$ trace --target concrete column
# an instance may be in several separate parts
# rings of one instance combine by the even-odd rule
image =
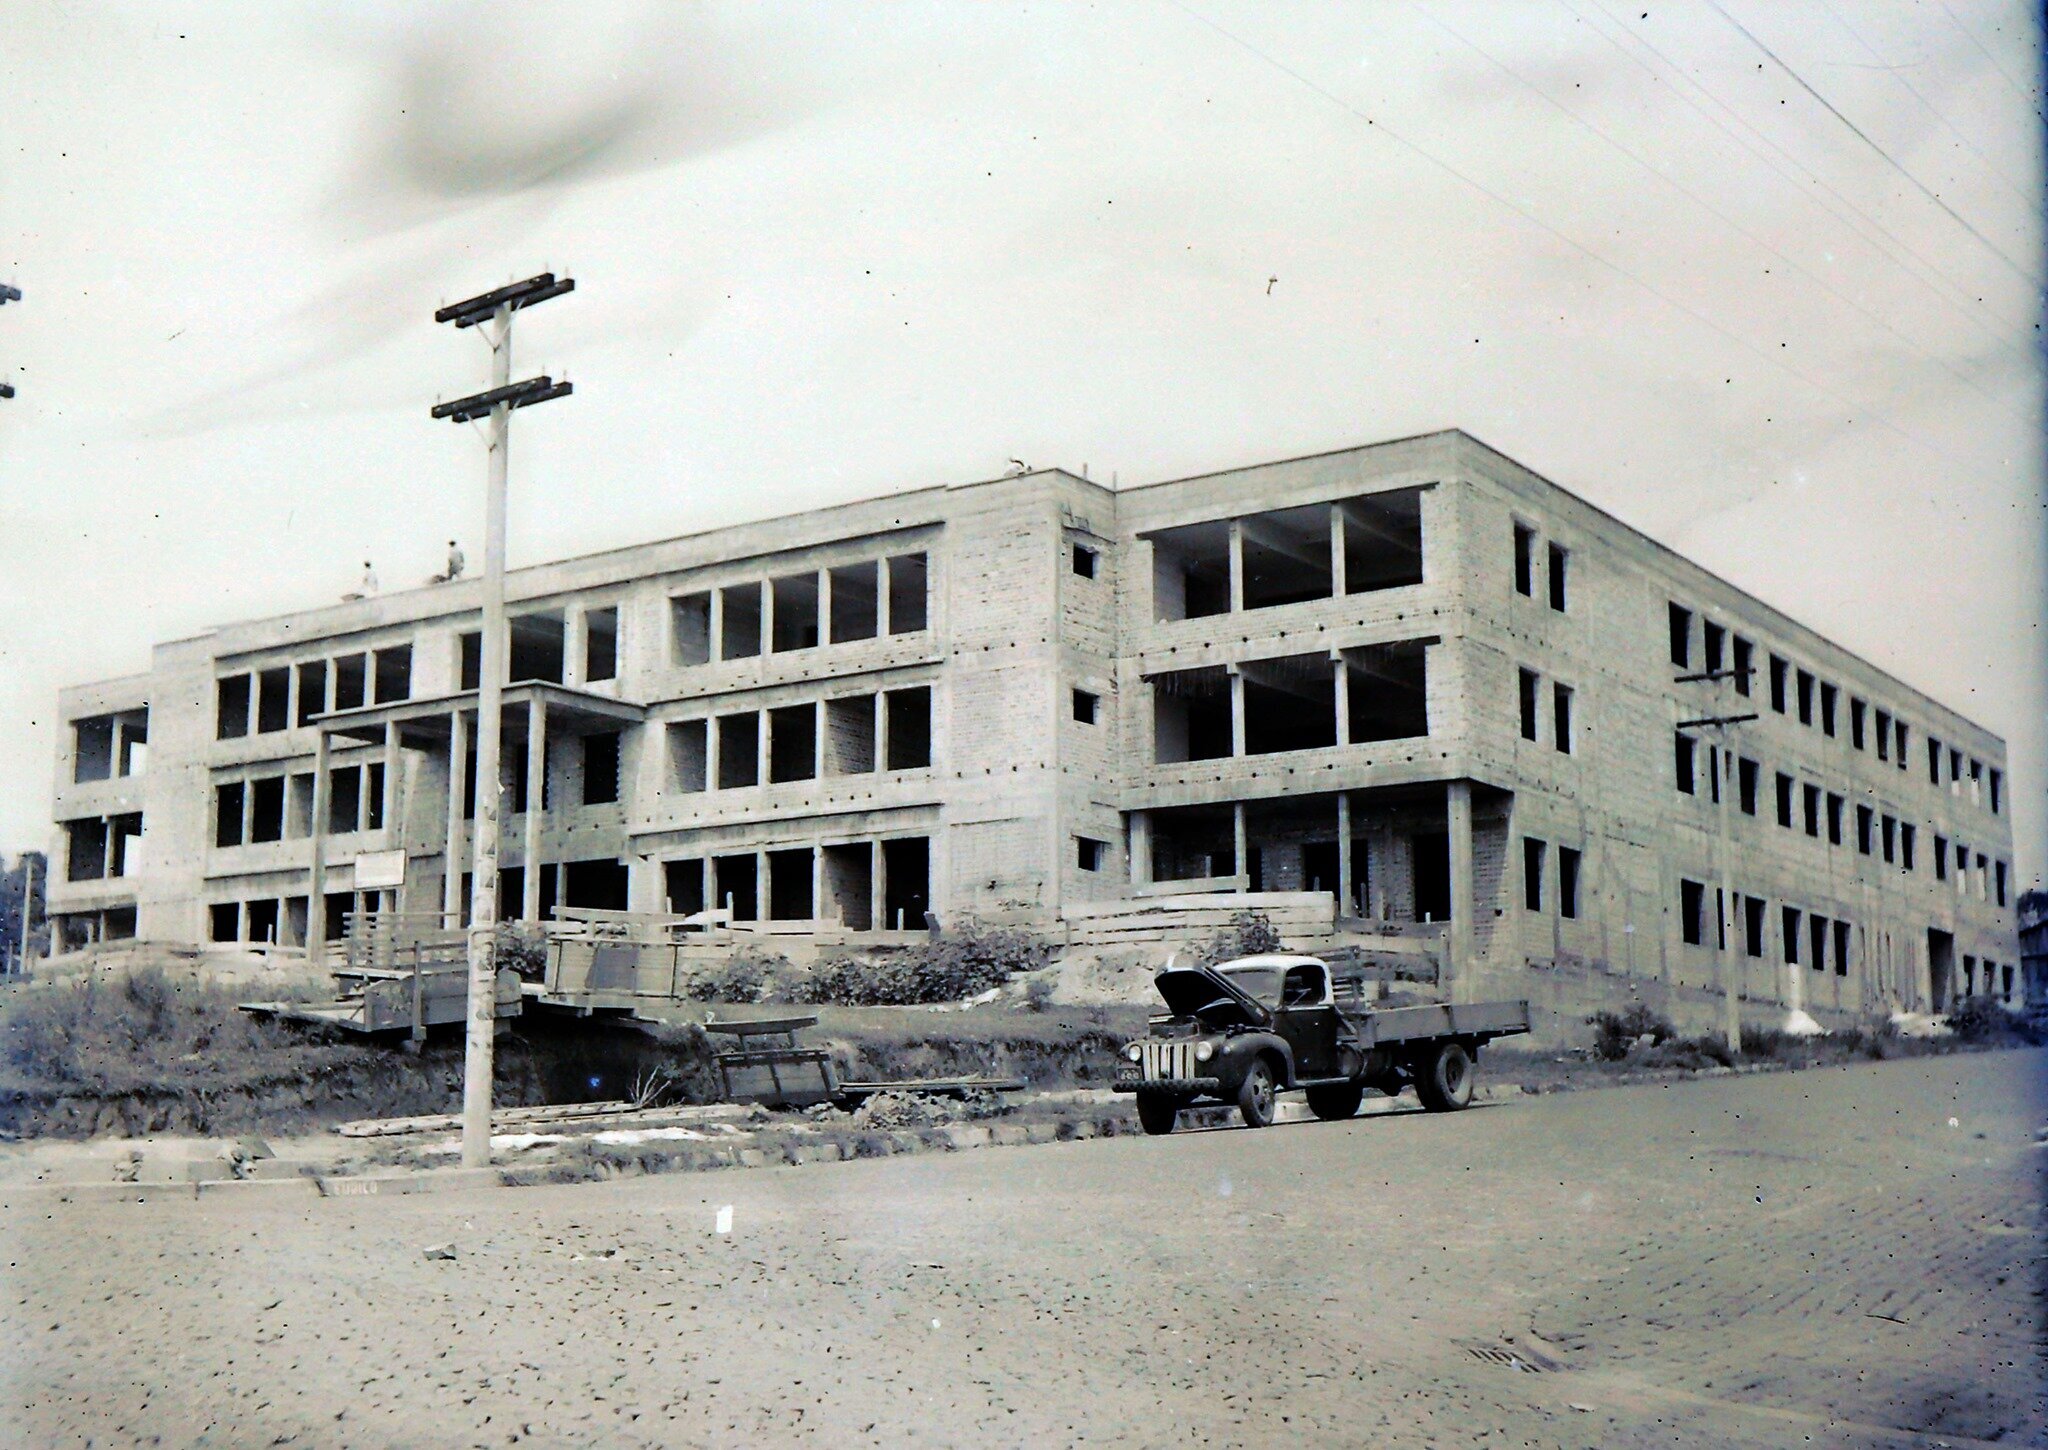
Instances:
[[[286,726],[287,730],[296,728],[299,716],[300,670],[294,665],[287,668],[287,697]],[[115,757],[117,769],[120,758],[119,722],[117,722],[116,749]]]
[[[585,636],[585,611],[580,604],[571,603],[564,607],[564,684],[580,687],[587,682],[587,640]]]
[[[706,778],[705,787],[707,792],[719,789],[719,763],[720,759],[719,718],[715,713],[706,717]],[[706,897],[707,903],[714,905],[719,904]]]
[[[770,916],[771,875],[768,852],[764,849],[758,849],[755,854],[756,874],[755,907],[754,920],[767,921]]]
[[[707,657],[710,662],[717,662],[723,659],[722,649],[723,623],[723,588],[714,588],[709,591],[708,632]]]
[[[241,829],[240,840],[245,845],[251,844],[253,825],[253,778],[245,774],[243,778],[243,790],[241,798]]]
[[[1339,914],[1347,916],[1355,914],[1359,907],[1350,896],[1353,864],[1353,852],[1350,792],[1338,792],[1337,802],[1338,856],[1339,881],[1338,886]]]
[[[700,858],[701,886],[701,898],[707,911],[714,910],[723,905],[716,897],[716,882],[714,858],[708,854]]]
[[[1133,885],[1146,885],[1152,882],[1152,842],[1150,811],[1136,810],[1128,814],[1128,845],[1130,861],[1130,880]]]
[[[830,615],[832,578],[830,569],[820,569],[818,573],[817,607],[818,611],[818,639],[821,646],[831,643]]]
[[[811,848],[812,862],[812,895],[811,916],[814,921],[822,919],[825,913],[823,855],[821,847],[815,845]]]
[[[757,786],[765,786],[770,782],[772,715],[770,711],[764,708],[757,711]]]
[[[1248,843],[1244,802],[1233,803],[1234,874],[1245,877],[1247,881],[1246,890],[1250,890],[1248,863]]]
[[[544,699],[537,690],[529,705],[527,756],[527,808],[524,837],[524,870],[522,874],[522,919],[531,922],[540,917],[540,873],[541,831],[544,817],[547,708]]]
[[[822,782],[826,773],[826,741],[827,713],[824,700],[814,703],[814,779]]]
[[[1241,612],[1244,608],[1244,569],[1243,526],[1241,520],[1232,519],[1229,524],[1229,551],[1228,555],[1229,605],[1232,612]]]
[[[1227,667],[1231,695],[1232,757],[1243,757],[1246,753],[1246,719],[1244,681],[1240,669],[1233,664]]]
[[[1336,740],[1339,745],[1347,746],[1352,743],[1349,693],[1348,688],[1348,666],[1341,652],[1332,651]]]
[[[1445,986],[1448,1001],[1471,1000],[1469,975],[1474,937],[1474,863],[1471,788],[1469,780],[1454,780],[1447,785],[1447,818],[1450,858],[1451,918],[1445,933]]]
[[[761,596],[760,619],[760,654],[764,657],[773,652],[774,600],[772,580],[764,578],[759,585]]]
[[[1333,597],[1342,598],[1348,591],[1346,551],[1346,521],[1343,504],[1332,504],[1331,509],[1331,527],[1330,532],[1332,593]]]
[[[663,871],[660,864],[642,856],[631,856],[626,863],[628,874],[628,902],[630,910],[650,913],[662,911],[666,905],[660,898]]]
[[[877,639],[889,638],[891,621],[890,602],[890,567],[888,557],[877,560]]]
[[[1369,843],[1368,866],[1370,915],[1375,919],[1385,921],[1388,916],[1388,903],[1385,887],[1386,876],[1389,870],[1393,847],[1393,832],[1384,828],[1375,832]]]
[[[885,863],[880,841],[870,841],[871,862],[870,867],[870,917],[871,929],[886,929],[890,924],[884,920]]]
[[[384,756],[385,775],[381,813],[388,844],[403,844],[403,823],[400,815],[402,762],[399,728],[396,721],[387,722],[385,729]]]
[[[450,712],[449,773],[447,817],[444,852],[443,928],[453,930],[460,924],[463,826],[463,800],[466,772],[467,743],[464,716],[460,708]]]
[[[874,695],[875,709],[875,771],[878,775],[886,772],[888,756],[888,716],[885,691],[878,689]]]
[[[327,932],[326,899],[324,878],[325,843],[330,805],[329,736],[323,728],[316,731],[314,757],[314,796],[312,809],[308,905],[308,962],[316,970],[323,967]]]

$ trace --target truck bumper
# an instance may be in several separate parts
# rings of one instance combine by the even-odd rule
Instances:
[[[1221,1079],[1214,1077],[1159,1079],[1145,1079],[1134,1075],[1118,1077],[1112,1085],[1112,1090],[1119,1093],[1151,1093],[1184,1097],[1221,1095]]]

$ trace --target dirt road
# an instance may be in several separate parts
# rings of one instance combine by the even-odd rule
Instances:
[[[2044,1052],[1955,1057],[1537,1098],[1467,1113],[1198,1133],[558,1188],[244,1206],[215,1201],[74,1207],[9,1223],[0,1335],[0,1438],[32,1445],[980,1444],[1693,1446],[2031,1444],[2044,1438],[2041,1172]],[[457,1259],[427,1261],[422,1246],[453,1241]],[[719,1206],[733,1208],[731,1235],[713,1232]]]

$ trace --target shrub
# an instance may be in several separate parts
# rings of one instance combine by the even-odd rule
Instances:
[[[761,1000],[769,981],[787,976],[791,969],[789,961],[779,954],[750,946],[736,952],[722,962],[693,969],[686,980],[686,991],[692,999],[730,1003],[751,1003]]]
[[[1207,941],[1193,948],[1192,955],[1197,963],[1208,964],[1279,951],[1284,946],[1277,930],[1263,911],[1248,909],[1235,913],[1229,922]]]
[[[1051,943],[1033,933],[1019,928],[981,928],[969,923],[963,930],[923,945],[866,958],[844,957],[827,960],[806,978],[794,979],[783,990],[792,1002],[859,1006],[928,1004],[955,1001],[985,992],[1019,973],[1037,971],[1048,964],[1053,950]]]
[[[1970,1043],[2005,1042],[2039,1042],[2042,1035],[2023,1018],[2005,1008],[1995,998],[1973,994],[1952,1007],[1944,1019],[1959,1041]]]
[[[494,938],[494,963],[499,968],[511,968],[525,981],[540,981],[545,978],[547,961],[546,937],[543,929],[512,922],[500,922],[496,928]]]
[[[1594,1051],[1602,1060],[1617,1061],[1626,1057],[1641,1037],[1651,1036],[1653,1048],[1662,1046],[1676,1037],[1676,1029],[1670,1020],[1637,1001],[1619,1013],[1602,1010],[1585,1019],[1596,1028]]]
[[[120,1087],[201,1078],[237,1070],[291,1040],[284,1030],[236,1011],[237,994],[232,988],[179,977],[151,964],[108,979],[93,974],[74,980],[32,985],[10,996],[0,1014],[5,1026],[5,1059],[12,1072],[34,1082]]]
[[[1041,974],[1032,977],[1025,985],[1024,1002],[1029,1011],[1044,1012],[1050,1008],[1057,985],[1056,981],[1050,974]]]

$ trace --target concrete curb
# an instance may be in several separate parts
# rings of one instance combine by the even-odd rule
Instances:
[[[495,1168],[454,1168],[355,1176],[322,1176],[311,1180],[322,1198],[338,1198],[411,1194],[430,1194],[499,1186],[502,1181],[500,1170]]]

